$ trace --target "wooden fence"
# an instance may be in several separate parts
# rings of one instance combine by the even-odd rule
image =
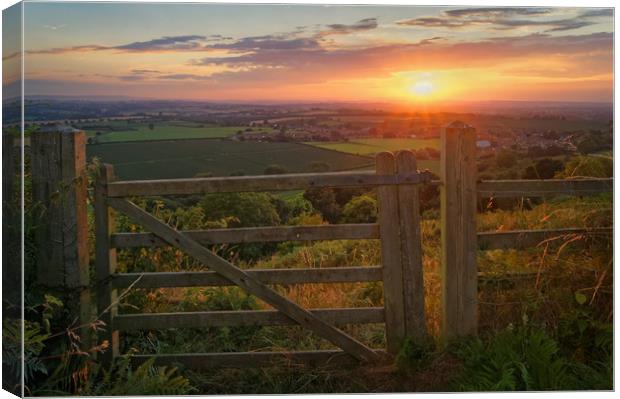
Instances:
[[[546,238],[576,234],[610,234],[612,229],[573,229],[476,232],[476,204],[479,197],[545,197],[559,195],[590,195],[612,190],[613,179],[477,181],[475,130],[461,122],[448,125],[442,135],[441,179],[431,182],[428,173],[418,171],[414,155],[409,151],[377,155],[375,171],[264,176],[131,181],[117,181],[111,165],[102,165],[95,186],[96,288],[97,312],[108,327],[101,338],[109,341],[111,349],[104,353],[104,361],[110,361],[119,354],[119,332],[132,330],[232,326],[299,325],[332,342],[339,350],[311,351],[216,353],[155,355],[158,363],[179,362],[195,368],[261,366],[278,359],[311,363],[365,361],[375,361],[383,356],[396,354],[405,338],[423,339],[426,334],[419,208],[419,189],[422,184],[439,185],[441,193],[442,276],[443,336],[445,340],[477,332],[477,284],[479,277],[476,261],[477,250],[520,248],[535,245]],[[177,231],[130,201],[133,197],[238,192],[301,190],[322,187],[375,187],[377,191],[379,213],[377,223],[310,226],[277,226],[186,231]],[[234,243],[333,240],[379,239],[381,248],[381,265],[357,267],[242,270],[207,249],[205,245]],[[274,310],[135,314],[118,314],[118,290],[137,288],[220,286],[236,285],[271,305]],[[384,307],[323,309],[304,309],[272,289],[272,284],[334,283],[381,281],[384,287]],[[118,273],[116,249],[164,246],[176,247],[204,264],[208,272]],[[387,348],[381,350],[369,348],[343,331],[341,326],[362,323],[385,323]],[[122,212],[145,228],[146,232],[115,232],[114,212]],[[154,355],[134,355],[134,360],[139,363]]]

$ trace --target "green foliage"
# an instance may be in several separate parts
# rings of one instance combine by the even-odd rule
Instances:
[[[332,223],[336,223],[340,217],[342,209],[336,200],[336,195],[333,189],[327,188],[316,188],[312,189],[309,189],[304,192],[304,198],[312,204],[313,208],[319,211],[328,222]]]
[[[558,173],[556,177],[560,178],[581,177],[591,177],[606,178],[613,177],[613,158],[607,156],[602,155],[598,156],[581,156],[573,157],[566,165],[563,172]]]
[[[334,224],[338,222],[342,216],[343,209],[348,202],[354,197],[363,195],[367,192],[362,188],[339,188],[335,189],[329,188],[312,188],[314,189],[309,189],[304,192],[304,198],[312,204],[313,208],[320,212],[327,221]]]
[[[502,149],[497,153],[495,161],[498,167],[503,168],[509,168],[513,166],[517,161],[517,155],[513,151]]]
[[[463,370],[457,381],[458,390],[466,391],[506,391],[596,389],[610,389],[612,380],[605,377],[610,373],[606,368],[573,361],[562,354],[559,343],[542,327],[525,326],[511,327],[489,336],[485,339],[474,338],[455,352],[463,363]]]
[[[423,367],[427,365],[432,355],[435,348],[435,342],[431,337],[427,337],[421,340],[414,340],[410,337],[406,338],[397,355],[395,361],[397,368],[402,372],[409,373],[422,370]]]
[[[377,201],[373,198],[366,195],[355,197],[348,202],[345,206],[342,213],[342,221],[346,223],[372,223],[376,222],[378,209],[377,206]]]
[[[545,158],[538,160],[531,166],[527,167],[523,175],[523,179],[552,179],[556,173],[564,169],[564,163],[560,160],[548,158]]]
[[[2,350],[3,379],[3,383],[9,382],[11,384],[8,388],[14,391],[18,392],[21,385],[22,361],[22,324],[20,319],[5,319],[3,321],[2,339],[3,343]],[[35,381],[37,377],[48,374],[48,370],[40,356],[45,347],[45,341],[50,336],[40,326],[39,324],[25,320],[23,324],[23,348],[24,352],[23,371],[24,382],[26,391],[28,391],[28,387]]]
[[[611,130],[606,132],[600,131],[591,131],[581,136],[578,141],[576,145],[579,152],[583,154],[589,154],[601,151],[607,150],[611,150],[613,147],[613,133]]]
[[[268,194],[264,193],[238,193],[208,194],[200,201],[200,205],[208,219],[213,220],[228,218],[237,219],[229,225],[231,227],[248,227],[276,225],[280,224],[280,219],[277,210],[272,201],[272,197]]]
[[[187,395],[192,393],[196,390],[185,377],[177,374],[177,369],[173,367],[155,367],[154,362],[155,358],[151,358],[139,366],[135,370],[131,368],[129,356],[117,358],[111,369],[103,372],[102,378],[90,388],[86,395],[107,396],[115,396],[120,395],[124,396],[135,395]]]

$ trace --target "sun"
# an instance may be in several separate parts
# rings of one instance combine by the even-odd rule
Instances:
[[[432,95],[435,91],[435,86],[433,82],[429,80],[421,80],[414,83],[409,89],[411,93],[421,97],[426,97]]]

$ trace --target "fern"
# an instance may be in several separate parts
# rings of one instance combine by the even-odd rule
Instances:
[[[135,369],[132,369],[128,355],[118,359],[111,369],[103,372],[103,375],[99,383],[94,386],[88,394],[96,395],[113,396],[120,395],[124,396],[133,395],[188,395],[196,390],[185,377],[177,374],[177,369],[173,367],[158,367],[154,366],[155,357],[148,360]]]
[[[50,336],[42,331],[38,323],[24,321],[23,328],[24,357],[23,366],[24,383],[26,389],[38,373],[46,374],[49,372],[39,357],[41,351],[45,348],[44,341]],[[10,376],[7,380],[15,382],[16,386],[20,383],[22,370],[21,339],[22,341],[22,322],[18,319],[5,319],[3,322],[3,356],[2,361],[4,370],[8,371]]]
[[[457,350],[457,356],[463,360],[463,370],[457,381],[457,389],[465,391],[506,391],[596,389],[611,389],[613,372],[611,357],[606,361],[593,363],[589,365],[572,361],[561,354],[558,343],[545,329],[528,326],[517,328],[509,328],[483,340],[477,339],[470,341]],[[607,343],[607,339],[601,336],[600,342],[604,347]]]

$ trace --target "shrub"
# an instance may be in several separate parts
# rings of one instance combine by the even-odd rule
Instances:
[[[342,216],[342,221],[346,223],[374,223],[377,218],[377,201],[374,199],[366,195],[355,197],[345,205]]]

